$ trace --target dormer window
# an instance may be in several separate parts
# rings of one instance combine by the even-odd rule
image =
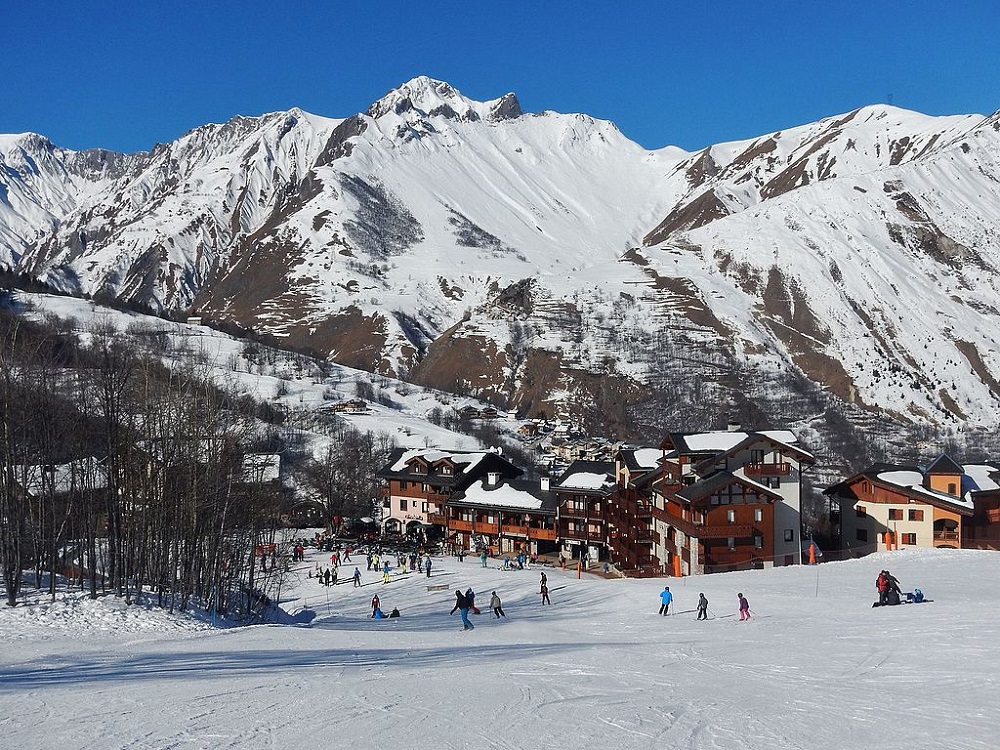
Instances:
[[[947,491],[949,495],[957,496],[957,490],[956,492],[957,487],[956,483],[948,483],[948,489]]]

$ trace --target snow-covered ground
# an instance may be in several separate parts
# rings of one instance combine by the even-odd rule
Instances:
[[[508,572],[480,566],[476,557],[436,559],[431,576],[401,575],[385,586],[361,566],[365,586],[322,587],[306,573],[326,555],[315,551],[294,568],[281,606],[291,614],[315,613],[309,624],[216,629],[198,620],[104,599],[94,602],[72,599],[0,609],[0,746],[7,748],[207,748],[326,747],[381,748],[810,748],[996,748],[998,741],[997,571],[1000,558],[993,552],[904,550],[841,563],[665,580],[608,580],[547,569],[553,605],[541,607],[538,595],[539,570]],[[502,596],[508,619],[474,616],[475,630],[463,633],[458,615],[449,616],[456,589],[473,586],[483,606],[494,589]],[[872,610],[875,576],[887,566],[907,591],[919,586],[934,602]],[[668,618],[657,615],[658,593],[666,583],[675,592],[677,612]],[[400,620],[369,619],[372,594],[379,594],[384,609],[400,608]],[[743,624],[734,616],[738,591],[748,596],[755,618]],[[709,597],[712,620],[697,622],[693,611],[700,590]]]

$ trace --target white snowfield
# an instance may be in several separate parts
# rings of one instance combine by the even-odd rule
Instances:
[[[122,605],[109,597],[93,603],[77,599],[0,609],[0,746],[13,749],[292,748],[650,748],[843,749],[996,748],[998,744],[997,574],[1000,557],[988,552],[923,550],[880,554],[848,562],[667,580],[607,580],[546,569],[553,606],[538,602],[539,570],[504,572],[473,559],[436,559],[431,575],[396,576],[385,586],[361,566],[366,586],[355,590],[350,582],[326,589],[305,574],[324,553],[314,553],[292,573],[296,584],[281,603],[288,612],[314,611],[311,624],[213,629],[193,618]],[[884,567],[898,577],[904,590],[920,587],[933,603],[872,609],[875,576]],[[449,616],[456,588],[474,587],[484,614],[472,617],[476,630],[463,633],[458,615]],[[377,592],[384,610],[401,609],[400,620],[371,620],[369,600]],[[676,614],[658,617],[658,593],[667,582],[675,596]],[[491,620],[485,607],[494,589],[502,597],[507,619]],[[748,596],[754,617],[746,624],[735,618],[738,591]],[[697,622],[694,611],[699,591],[708,595],[712,620]]]

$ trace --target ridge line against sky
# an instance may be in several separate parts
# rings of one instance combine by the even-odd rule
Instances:
[[[760,2],[570,2],[481,4],[444,0],[422,7],[392,0],[377,4],[213,0],[167,4],[54,0],[47,3],[16,3],[4,9],[0,62],[5,72],[4,105],[0,110],[0,133],[37,132],[70,149],[101,147],[127,152],[145,150],[203,124],[297,107],[324,117],[347,118],[417,74],[449,82],[468,97],[483,101],[514,90],[526,111],[580,112],[615,122],[624,135],[648,148],[676,145],[689,150],[784,129],[880,102],[932,115],[990,113],[1000,108],[1000,4],[993,0],[960,0],[948,4],[919,0],[904,4],[850,0],[834,4]]]

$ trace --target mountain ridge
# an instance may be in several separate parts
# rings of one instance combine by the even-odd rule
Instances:
[[[572,411],[652,430],[653,410],[672,420],[684,418],[677,402],[695,403],[699,428],[729,412],[775,421],[834,406],[851,414],[878,413],[895,423],[996,425],[1000,346],[993,331],[1000,315],[1000,233],[995,190],[1000,177],[1000,115],[933,117],[878,104],[784,130],[688,152],[672,147],[648,151],[624,137],[612,123],[580,114],[525,113],[513,93],[478,103],[441,81],[419,76],[377,98],[367,110],[340,120],[295,109],[205,125],[138,155],[89,155],[34,143],[43,161],[34,172],[13,145],[16,136],[0,136],[0,262],[74,293],[129,300],[163,310],[192,310],[319,351],[343,363],[478,395],[530,411]]]

